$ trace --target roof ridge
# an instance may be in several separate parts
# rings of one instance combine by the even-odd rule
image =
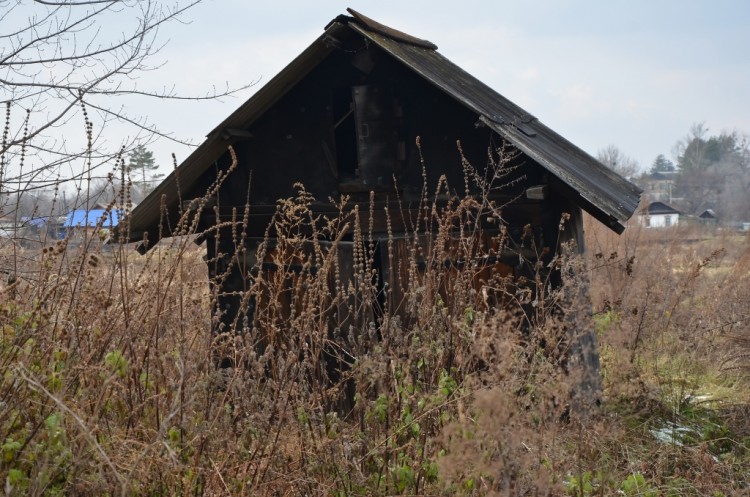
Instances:
[[[392,28],[376,21],[348,7],[347,11],[353,16],[352,21],[362,26],[366,29],[380,34],[394,40],[414,45],[423,48],[434,50],[438,50],[438,46],[428,40],[418,38],[409,34]]]

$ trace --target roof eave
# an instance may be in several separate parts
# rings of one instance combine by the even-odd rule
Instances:
[[[242,132],[311,71],[335,49],[326,40],[343,28],[350,28],[368,39],[426,80],[477,114],[478,118],[561,181],[574,199],[585,210],[620,234],[624,229],[624,224],[636,211],[642,191],[542,124],[519,107],[438,53],[430,43],[403,33],[398,35],[409,39],[392,39],[385,35],[392,29],[378,24],[373,28],[374,21],[353,11],[356,19],[340,16],[333,20],[313,43],[208,134],[207,139],[140,204],[133,211],[125,224],[129,226],[128,239],[135,240],[147,233],[153,242],[160,236],[170,236],[172,228],[165,228],[160,221],[165,208],[171,213],[177,212],[181,193],[193,195],[192,189],[208,165],[217,160],[233,142],[237,131]],[[434,72],[430,62],[455,72],[457,77],[469,85],[477,94],[462,92],[459,84],[445,79],[440,72]],[[543,138],[535,138],[538,129]],[[586,175],[592,173],[593,179]]]
[[[312,70],[334,49],[325,41],[331,32],[341,28],[341,23],[332,22],[327,30],[276,75],[209,133],[203,143],[197,148],[151,192],[130,214],[128,222],[129,227],[128,240],[135,241],[142,239],[145,232],[149,234],[149,239],[153,241],[159,236],[168,236],[172,234],[170,228],[162,226],[163,233],[158,233],[163,206],[173,212],[181,200],[181,194],[190,191],[205,170],[205,165],[212,163],[225,152],[235,140],[231,133],[224,133],[224,130],[244,129],[287,93],[291,88]]]
[[[595,159],[542,124],[524,110],[469,74],[440,54],[429,48],[417,46],[402,46],[377,31],[369,31],[366,27],[351,23],[351,27],[410,68],[426,80],[466,107],[476,112],[480,121],[489,127],[578,193],[581,207],[616,232],[621,234],[625,227],[625,222],[633,216],[639,204],[642,190],[635,185],[600,163]],[[616,201],[588,186],[571,172],[564,169],[540,152],[540,147],[532,145],[537,132],[555,136],[556,141],[562,142],[596,172],[597,176],[613,190],[621,192]],[[452,82],[442,80],[416,66],[408,57],[415,53],[432,58],[440,64],[448,65],[464,78],[469,78],[474,85],[503,103],[505,115],[497,115],[490,109],[462,94],[451,87]]]

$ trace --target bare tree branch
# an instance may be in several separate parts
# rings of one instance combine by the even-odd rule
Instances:
[[[201,0],[177,0],[173,3],[156,0],[0,0],[0,102],[6,102],[6,121],[0,146],[0,195],[11,193],[19,188],[45,188],[55,181],[79,177],[81,167],[99,167],[125,151],[159,137],[184,145],[193,145],[151,122],[130,107],[126,110],[115,98],[124,96],[185,101],[211,100],[234,95],[252,86],[254,82],[233,87],[228,84],[196,95],[183,95],[171,81],[156,88],[143,87],[140,75],[163,67],[164,61],[154,60],[167,42],[160,37],[160,29],[169,23],[185,23],[184,14],[199,4]],[[126,143],[110,142],[102,138],[105,127],[118,123],[135,131]],[[71,132],[80,133],[84,123],[88,139],[82,134],[72,138]]]

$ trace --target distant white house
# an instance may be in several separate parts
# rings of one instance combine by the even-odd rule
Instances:
[[[651,203],[642,211],[638,217],[639,224],[647,228],[663,228],[677,226],[679,221],[680,212],[668,205],[662,202],[657,201]]]

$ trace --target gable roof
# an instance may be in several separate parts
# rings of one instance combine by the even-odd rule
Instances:
[[[705,209],[698,217],[702,219],[716,219],[716,214],[714,210],[712,209]]]
[[[188,191],[204,171],[226,151],[237,131],[248,127],[301,80],[336,48],[337,37],[353,30],[470,110],[476,112],[479,123],[486,125],[552,174],[573,201],[619,234],[624,230],[624,224],[636,210],[640,199],[641,190],[553,131],[531,115],[441,55],[434,44],[380,24],[348,8],[350,16],[339,16],[327,25],[322,35],[248,100],[208,134],[206,140],[137,207],[131,213],[129,223],[131,240],[137,240],[147,231],[152,233],[158,227],[163,195],[167,209],[173,210],[179,200],[178,191]]]
[[[642,215],[649,215],[672,214],[679,214],[681,212],[662,202],[656,201],[650,203],[645,211]]]

